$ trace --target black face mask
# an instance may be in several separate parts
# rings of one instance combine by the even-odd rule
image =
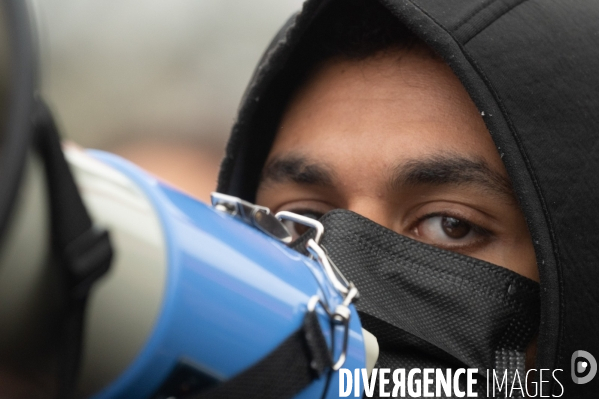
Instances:
[[[321,243],[331,259],[344,275],[358,287],[361,297],[356,305],[364,328],[376,335],[381,349],[376,367],[393,369],[402,368],[477,368],[484,377],[487,369],[508,370],[508,376],[517,371],[524,376],[524,351],[537,331],[539,320],[539,284],[507,269],[463,255],[436,248],[400,235],[350,211],[336,210],[321,218],[325,231]],[[293,247],[300,248],[307,237],[301,237]],[[484,379],[479,378],[479,392],[484,393]]]

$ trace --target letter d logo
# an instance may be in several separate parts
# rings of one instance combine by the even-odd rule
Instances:
[[[579,384],[585,384],[591,381],[595,376],[597,372],[597,363],[595,358],[589,352],[582,350],[578,350],[573,353],[571,360],[571,376],[574,383]],[[585,376],[579,377],[579,375],[586,374]]]

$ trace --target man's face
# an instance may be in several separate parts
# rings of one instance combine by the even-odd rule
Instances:
[[[538,272],[531,240],[524,218],[514,198],[505,168],[480,114],[462,85],[448,66],[424,48],[416,47],[408,51],[383,52],[364,60],[333,59],[325,63],[296,94],[284,115],[265,166],[257,194],[257,203],[269,207],[275,212],[286,210],[317,217],[333,209],[340,208],[352,210],[398,233],[435,246],[467,255],[499,265],[538,281]]]

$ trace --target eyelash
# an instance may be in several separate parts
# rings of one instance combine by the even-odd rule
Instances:
[[[429,218],[438,217],[448,217],[457,219],[468,224],[473,231],[483,237],[470,244],[466,245],[461,244],[453,245],[443,245],[442,247],[447,249],[458,248],[465,248],[463,249],[474,247],[486,241],[489,237],[494,236],[492,232],[471,221],[471,220],[456,212],[451,212],[445,211],[443,212],[431,212],[420,217],[409,226],[409,231],[414,232],[421,223]]]
[[[458,243],[454,244],[447,244],[435,243],[434,245],[443,249],[452,250],[457,252],[468,251],[473,249],[486,242],[489,238],[493,236],[492,232],[480,226],[458,212],[442,211],[444,212],[432,212],[421,216],[411,223],[408,231],[412,233],[416,232],[419,225],[426,220],[435,217],[448,217],[457,219],[469,225],[472,231],[479,237],[472,242],[467,244]],[[298,208],[296,209],[288,209],[288,211],[300,214],[314,214],[318,216],[319,219],[324,213],[308,208]]]

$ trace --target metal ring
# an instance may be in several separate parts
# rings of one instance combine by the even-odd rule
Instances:
[[[315,309],[317,304],[320,303],[321,303],[322,306],[322,302],[320,299],[318,295],[313,295],[310,299],[307,305],[307,310],[310,312],[314,312]]]
[[[348,342],[349,336],[349,327],[350,315],[343,321],[344,332],[342,350],[341,354],[339,356],[338,360],[333,364],[332,369],[335,371],[339,370],[345,362],[347,357]],[[344,306],[346,309],[348,308]]]
[[[345,297],[343,303],[344,306],[349,306],[354,300],[355,299],[359,297],[359,292],[357,288],[351,281],[348,286],[348,291],[349,291]]]
[[[330,281],[336,289],[344,295],[344,296],[348,294],[349,290],[347,286],[340,282],[331,265],[328,260],[327,256],[323,249],[311,238],[306,244],[306,248],[316,259],[321,265]]]
[[[308,226],[314,228],[316,232],[315,235],[314,240],[318,245],[324,232],[324,226],[317,220],[288,211],[281,211],[276,213],[275,217],[280,220],[288,220]]]
[[[310,299],[307,305],[307,310],[310,312],[314,312],[318,304],[320,304],[327,315],[331,324],[333,336],[335,335],[335,324],[340,324],[344,327],[343,336],[343,341],[340,355],[336,361],[334,359],[334,351],[335,349],[334,344],[330,349],[329,356],[332,366],[331,365],[332,370],[337,371],[341,368],[347,359],[347,355],[349,336],[349,324],[351,316],[351,311],[345,303],[343,303],[337,306],[334,313],[332,313],[326,304],[322,302],[318,295],[314,295]],[[358,290],[353,287],[356,293]]]

